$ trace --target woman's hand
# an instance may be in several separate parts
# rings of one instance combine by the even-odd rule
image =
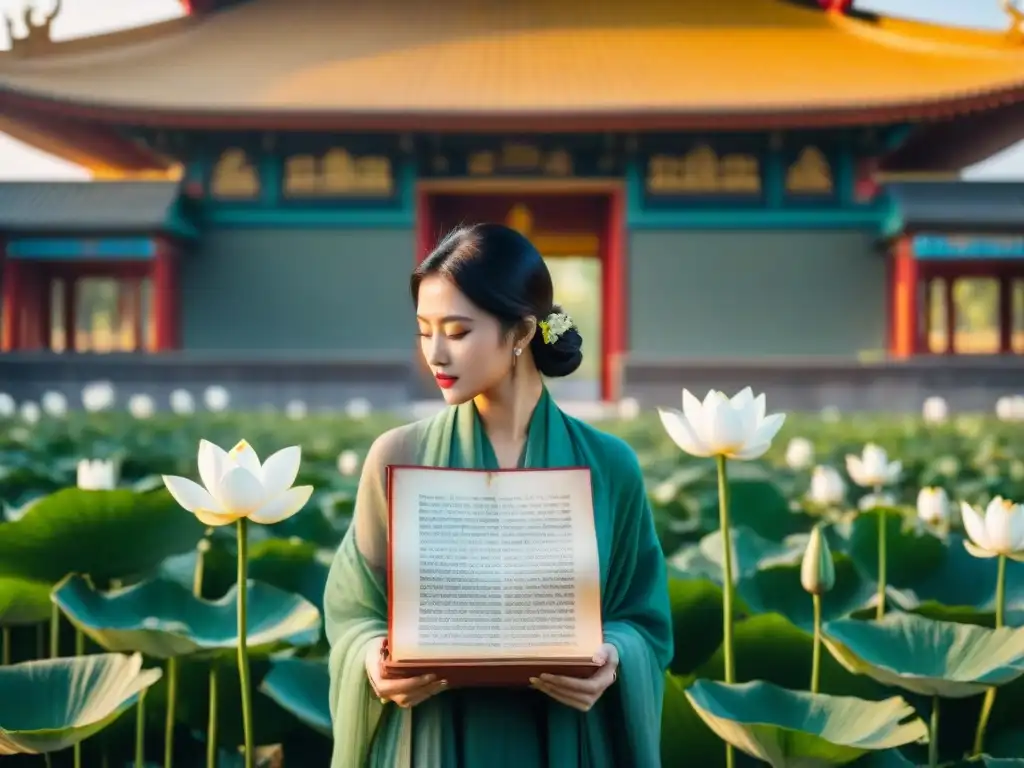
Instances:
[[[593,659],[602,666],[589,678],[577,678],[547,674],[543,674],[538,678],[531,678],[531,685],[559,702],[584,712],[589,711],[609,686],[616,680],[619,661],[617,650],[612,644],[603,644]]]
[[[411,678],[391,679],[383,679],[383,661],[380,653],[385,638],[381,638],[380,642],[372,644],[367,653],[365,663],[368,678],[371,686],[383,704],[389,700],[404,708],[412,707],[446,689],[447,681],[437,681],[435,675],[430,674]]]

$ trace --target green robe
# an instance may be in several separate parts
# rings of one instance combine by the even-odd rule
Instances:
[[[531,418],[520,467],[590,466],[601,576],[604,641],[615,646],[621,659],[617,679],[588,713],[579,712],[533,689],[457,689],[446,691],[409,710],[378,702],[364,671],[367,648],[387,633],[385,468],[388,463],[498,469],[498,464],[473,402],[448,408],[434,417],[390,431],[376,440],[368,455],[357,495],[355,517],[334,559],[325,593],[325,627],[330,646],[330,701],[334,741],[332,768],[605,768],[619,767],[658,768],[664,675],[672,656],[673,643],[665,565],[636,455],[626,443],[561,412],[545,388]]]

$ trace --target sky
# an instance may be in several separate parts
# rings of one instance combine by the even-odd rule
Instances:
[[[63,0],[63,8],[53,25],[53,39],[66,39],[112,31],[165,20],[182,15],[180,0]],[[1006,26],[1006,16],[1000,7],[1000,0],[854,0],[857,8],[908,18],[983,29],[1000,29]],[[87,170],[20,143],[0,132],[0,180],[28,179],[49,180],[89,179]],[[1024,140],[1001,153],[966,170],[963,175],[966,180],[1010,179],[1024,180]],[[0,0],[0,10],[18,18],[15,30],[21,33],[20,16],[28,0]],[[33,0],[38,13],[46,13],[53,7],[55,0]],[[9,47],[5,31],[0,31],[0,50]],[[1019,0],[1019,4],[1024,9],[1024,0]]]

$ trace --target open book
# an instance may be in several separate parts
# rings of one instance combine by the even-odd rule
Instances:
[[[389,633],[384,658],[385,676],[407,676],[433,672],[444,676],[451,685],[492,685],[525,684],[541,671],[587,677],[597,669],[593,657],[603,642],[600,599],[600,580],[590,472],[587,468],[525,469],[491,471],[407,466],[388,466],[389,531]]]

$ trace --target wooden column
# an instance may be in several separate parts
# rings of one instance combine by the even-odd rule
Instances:
[[[21,311],[20,300],[22,292],[19,287],[20,264],[17,260],[6,256],[3,267],[2,304],[2,339],[0,343],[3,352],[15,351],[19,348],[21,335]]]
[[[1013,350],[1013,283],[1012,278],[1004,274],[999,276],[999,302],[1000,354],[1012,354]]]
[[[917,263],[913,253],[911,240],[905,236],[896,241],[893,257],[894,261],[893,278],[893,303],[892,312],[894,325],[893,334],[892,357],[899,359],[905,359],[917,354],[919,337],[918,272]]]
[[[628,290],[626,274],[625,191],[617,187],[609,196],[608,201],[606,235],[603,239],[602,290],[603,307],[602,360],[602,375],[601,398],[605,401],[613,401],[621,397],[623,359],[628,346],[628,309],[627,302]]]
[[[63,303],[63,316],[65,345],[64,352],[69,353],[77,352],[77,294],[78,278],[73,274],[69,274],[64,280]]]
[[[179,298],[178,293],[177,266],[178,254],[170,243],[159,241],[157,245],[155,256],[151,268],[153,309],[155,328],[155,339],[154,352],[161,352],[176,349],[178,345]]]

